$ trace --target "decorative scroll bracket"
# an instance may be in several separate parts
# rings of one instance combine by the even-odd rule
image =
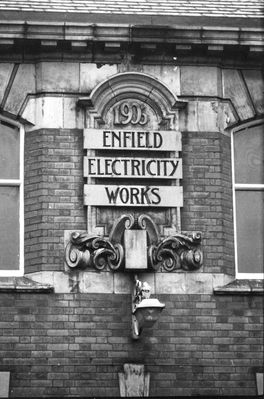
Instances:
[[[69,269],[90,267],[101,271],[105,269],[114,271],[121,270],[137,271],[140,269],[135,265],[134,269],[126,268],[124,237],[126,230],[145,230],[147,234],[147,242],[146,246],[147,258],[147,270],[152,271],[164,270],[169,272],[181,269],[188,271],[195,271],[201,267],[203,260],[203,255],[200,247],[201,241],[201,234],[196,232],[189,236],[179,233],[163,238],[160,237],[156,226],[152,219],[148,216],[143,214],[136,218],[130,214],[122,216],[116,221],[108,238],[83,233],[73,232],[65,248],[65,262]]]

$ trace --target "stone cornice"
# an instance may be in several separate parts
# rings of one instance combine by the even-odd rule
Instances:
[[[221,49],[221,46],[248,46],[250,51],[261,51],[264,47],[264,28],[260,27],[232,27],[196,25],[145,25],[115,24],[101,23],[97,24],[78,22],[58,22],[7,21],[0,21],[0,46],[9,46],[19,40],[24,42],[33,41],[39,41],[41,46],[56,46],[58,41],[68,42],[72,47],[91,42],[95,43],[118,44],[126,43],[131,44],[171,44],[177,46],[199,45],[212,46],[216,49]]]

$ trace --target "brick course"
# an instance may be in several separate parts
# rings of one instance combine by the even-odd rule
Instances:
[[[45,270],[63,270],[64,241],[63,243],[64,230],[71,229],[86,229],[86,217],[82,197],[83,184],[82,169],[82,130],[68,130],[44,129],[26,133],[25,143],[25,266],[27,273]]]
[[[186,230],[201,231],[203,235],[203,247],[207,249],[204,252],[204,272],[234,274],[233,228],[232,211],[232,190],[231,167],[230,138],[222,134],[209,132],[184,132],[182,140],[183,142],[183,177],[184,206],[181,212],[182,218],[182,230]]]
[[[29,397],[78,395],[85,396],[119,396],[118,372],[122,372],[124,362],[137,362],[144,363],[147,371],[151,374],[150,395],[187,395],[256,395],[255,373],[263,364],[263,298],[242,296],[180,295],[160,295],[159,299],[167,305],[153,329],[144,330],[139,341],[133,342],[130,336],[130,295],[96,294],[36,294],[2,293],[0,309],[1,316],[0,359],[0,371],[11,370],[11,396],[25,396]]]

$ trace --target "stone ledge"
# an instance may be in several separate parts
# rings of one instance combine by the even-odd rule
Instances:
[[[8,292],[12,291],[19,292],[27,292],[25,293],[33,292],[31,293],[42,292],[49,293],[54,291],[54,289],[51,285],[47,284],[41,284],[23,276],[24,277],[1,277],[0,280],[0,292]]]
[[[58,272],[45,271],[28,274],[29,279],[44,286],[46,285],[54,287],[54,293],[96,293],[131,294],[133,287],[134,273],[114,272],[116,273],[105,271],[99,272],[95,270],[75,270],[68,273],[57,271]],[[208,294],[212,295],[214,287],[224,286],[230,282],[233,277],[222,274],[217,274],[193,272],[159,273],[137,273],[140,280],[145,281],[151,286],[153,295],[166,294]]]
[[[228,295],[226,294],[233,295],[264,295],[264,281],[262,280],[235,280],[223,286],[215,287],[213,291],[215,295]]]

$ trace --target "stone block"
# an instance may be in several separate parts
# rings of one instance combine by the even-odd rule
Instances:
[[[134,273],[114,273],[114,293],[117,294],[132,294],[134,285]],[[155,281],[155,277],[154,273],[138,273],[137,275],[138,279],[142,282],[147,282],[151,287],[151,294],[152,296],[156,294]]]
[[[214,101],[208,101],[206,102],[198,102],[198,107],[197,111],[198,115],[198,129],[199,131],[203,131],[212,132],[219,131],[220,129],[218,125],[218,112],[222,112],[220,107],[219,109],[218,102]]]
[[[132,64],[129,68],[129,72],[130,71],[145,73],[152,76],[154,78],[159,80],[176,96],[180,95],[181,92],[180,87],[180,68],[175,66],[163,65],[136,65]],[[127,72],[124,69],[123,72]]]
[[[23,112],[21,116],[24,119],[33,125],[33,126],[28,127],[27,130],[35,129],[36,119],[36,99],[32,97],[31,98],[27,98],[25,107]]]
[[[229,127],[238,122],[238,119],[234,112],[234,109],[231,104],[229,100],[228,102],[223,102],[222,105],[222,124],[220,127],[221,130],[223,130]]]
[[[0,398],[5,398],[9,397],[9,391],[10,375],[10,371],[1,371],[0,374]]]
[[[75,286],[74,281],[71,279],[69,274],[61,272],[54,272],[54,281],[53,286],[54,284],[54,289],[55,293],[67,293],[74,292]]]
[[[35,128],[63,128],[63,97],[54,97],[44,96],[46,97],[36,98],[36,124]]]
[[[180,75],[181,95],[186,95],[190,96],[194,95],[207,96],[217,96],[222,94],[219,92],[220,86],[220,76],[218,68],[214,67],[202,66],[182,66],[180,70],[181,71]]]
[[[122,397],[132,397],[130,396],[139,397],[144,397],[142,396],[149,397],[149,392],[150,374],[144,372],[144,365],[140,364],[124,364],[124,373],[118,373],[119,377],[120,395]]]
[[[264,375],[263,373],[257,372],[256,375],[257,390],[257,394],[258,396],[262,396],[263,394],[263,375]]]
[[[248,89],[252,99],[257,112],[257,113],[262,114],[263,114],[264,110],[264,80],[263,75],[261,70],[244,70],[243,73],[244,78]]]
[[[133,276],[135,275],[131,274],[127,273],[128,274],[122,273],[114,273],[113,277],[114,281],[114,293],[117,294],[130,294],[132,293],[133,285]]]
[[[185,109],[180,112],[180,116],[179,120],[180,124],[180,129],[183,133],[185,131],[218,132],[224,132],[225,129],[231,125],[236,122],[236,118],[229,102],[221,102],[216,100],[214,101],[190,101]]]
[[[211,293],[212,295],[213,289],[213,279],[212,274],[208,273],[189,273],[191,274],[186,274],[186,293],[191,294],[202,294]]]
[[[42,62],[37,65],[36,71],[37,83],[37,92],[43,92],[41,91],[52,92],[79,92],[79,63],[63,62]]]
[[[124,234],[125,256],[125,268],[131,270],[136,269],[138,270],[147,269],[147,234],[145,230],[125,230]]]
[[[155,280],[156,294],[184,294],[186,293],[185,280],[185,273],[156,273],[154,277],[155,277]]]
[[[23,104],[28,94],[35,93],[35,65],[31,64],[21,64],[18,69],[9,93],[5,106],[5,110],[15,115],[19,114]]]
[[[13,68],[14,64],[2,63],[0,65],[0,105],[2,101],[5,93],[5,91],[9,81]]]
[[[198,105],[197,101],[189,101],[187,104],[186,108],[180,111],[179,114],[179,130],[182,132],[188,131],[189,132],[194,131],[198,131],[198,118],[197,109]]]
[[[46,272],[38,272],[27,274],[24,276],[34,281],[43,285],[47,284],[53,286],[54,282],[54,272],[48,271],[44,271]]]
[[[77,103],[78,99],[77,97],[68,97],[64,96],[63,99],[63,127],[66,129],[83,129],[84,125],[84,115],[83,110],[77,107]]]
[[[227,98],[231,100],[241,120],[246,120],[254,116],[254,110],[250,99],[247,90],[246,86],[239,71],[230,69],[224,69],[223,72],[223,90],[224,98]]]
[[[220,287],[225,285],[231,282],[234,278],[234,277],[224,274],[221,273],[217,274],[212,274],[212,276],[213,288],[217,287],[221,286]]]
[[[114,292],[113,277],[113,273],[111,272],[102,272],[102,273],[94,271],[84,271],[79,274],[79,288],[80,292],[87,293],[112,293]]]
[[[117,65],[109,65],[97,66],[97,64],[87,63],[81,63],[80,66],[80,91],[83,93],[87,92],[88,93],[89,93],[100,83],[104,81],[104,80],[117,73]]]

